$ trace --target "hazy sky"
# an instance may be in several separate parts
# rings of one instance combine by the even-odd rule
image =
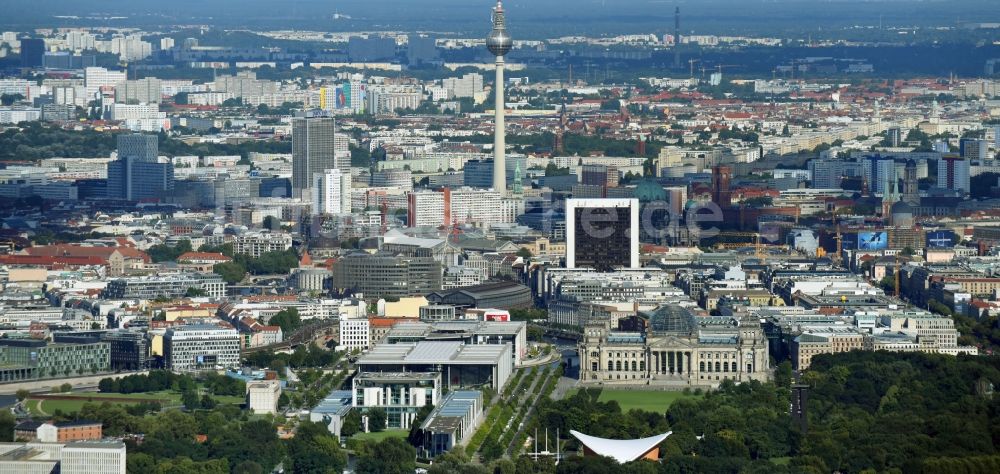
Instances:
[[[506,4],[511,32],[531,37],[571,34],[609,34],[643,32],[664,32],[672,30],[674,6],[682,7],[682,31],[701,33],[773,32],[777,34],[800,31],[817,31],[859,24],[877,25],[880,18],[885,26],[953,24],[957,21],[1000,21],[1000,0],[829,0],[688,0],[507,0]],[[153,27],[197,23],[230,28],[243,27],[266,29],[311,29],[337,31],[373,29],[424,30],[478,33],[488,26],[492,0],[2,0],[0,23],[5,29],[28,29],[34,27],[92,25]],[[58,19],[56,15],[106,18],[114,16],[129,17],[125,19]],[[349,15],[351,19],[332,20],[334,12]]]

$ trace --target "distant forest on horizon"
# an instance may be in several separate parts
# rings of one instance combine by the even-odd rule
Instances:
[[[964,22],[1000,22],[1000,2],[992,0],[827,0],[703,0],[699,1],[611,0],[508,0],[505,4],[508,10],[509,26],[516,39],[532,39],[568,35],[594,36],[643,33],[665,34],[673,31],[674,7],[681,7],[682,34],[745,34],[786,37],[823,33],[855,26],[877,28],[881,21],[883,28],[943,26]],[[176,25],[205,25],[224,28],[244,28],[262,30],[294,29],[328,31],[428,31],[455,34],[480,34],[488,29],[492,0],[175,0],[168,2],[148,0],[5,0],[0,25],[3,30],[25,31],[37,28],[92,26],[155,28]],[[341,19],[333,19],[335,13],[342,15]]]

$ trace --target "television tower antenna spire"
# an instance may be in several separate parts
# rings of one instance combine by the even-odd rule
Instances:
[[[512,39],[506,30],[506,23],[502,0],[498,0],[492,16],[493,28],[486,40],[487,49],[496,57],[495,102],[495,126],[493,176],[493,188],[502,195],[506,195],[505,135],[505,116],[504,73],[505,64],[504,57],[512,48],[513,44]]]

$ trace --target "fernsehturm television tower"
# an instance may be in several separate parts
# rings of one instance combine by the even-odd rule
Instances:
[[[488,50],[496,56],[495,107],[495,128],[493,178],[493,188],[504,195],[506,191],[505,140],[505,124],[504,120],[505,108],[504,81],[504,56],[512,49],[512,40],[505,29],[505,16],[502,4],[502,0],[498,0],[493,13],[493,28],[486,41]]]

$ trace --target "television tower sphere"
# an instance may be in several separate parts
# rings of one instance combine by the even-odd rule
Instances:
[[[502,5],[502,0],[498,0],[497,5],[493,13],[493,28],[486,40],[488,50],[494,55],[499,57],[504,56],[512,49],[512,40],[505,28],[505,16]]]

